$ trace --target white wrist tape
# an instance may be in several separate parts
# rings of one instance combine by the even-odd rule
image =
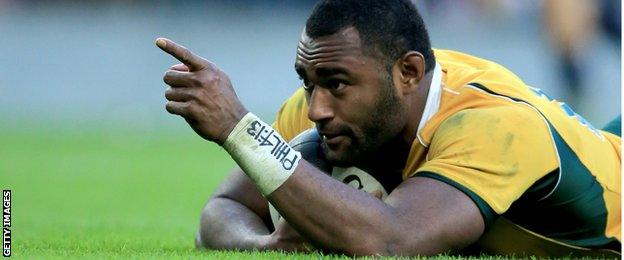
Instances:
[[[301,154],[290,147],[286,141],[270,126],[251,113],[247,113],[235,127],[229,135],[223,146],[246,174],[251,178],[253,182],[257,185],[264,196],[268,195],[278,188],[291,176],[298,164],[301,158]]]

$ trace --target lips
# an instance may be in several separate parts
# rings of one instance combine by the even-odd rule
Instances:
[[[339,145],[347,136],[346,135],[334,134],[321,134],[322,139],[324,143],[331,147],[335,147]]]
[[[317,124],[317,131],[321,138],[324,144],[328,146],[331,150],[337,149],[341,143],[348,142],[351,137],[351,130],[345,125],[335,124],[331,125],[327,124]]]
[[[319,131],[319,134],[324,141],[328,139],[331,139],[338,136],[341,136],[341,134],[337,132]]]

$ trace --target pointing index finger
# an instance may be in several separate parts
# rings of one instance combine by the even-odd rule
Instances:
[[[200,70],[206,68],[206,61],[201,57],[196,55],[189,50],[185,47],[165,38],[159,38],[155,40],[158,47],[183,63],[192,71]]]

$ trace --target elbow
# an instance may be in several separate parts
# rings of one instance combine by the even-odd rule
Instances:
[[[195,236],[194,242],[196,249],[202,250],[209,249],[221,249],[212,243],[209,235],[215,232],[210,224],[213,221],[211,216],[211,212],[209,208],[211,201],[209,201],[202,210],[200,215],[199,226]]]
[[[207,225],[209,219],[207,208],[210,202],[210,200],[204,207],[201,212],[200,216],[199,227],[196,233],[194,241],[195,247],[197,249],[211,249],[206,242],[207,241],[205,237],[204,237],[207,232],[209,228]]]
[[[201,226],[203,225],[201,224],[200,223],[200,227],[196,234],[194,241],[195,247],[195,248],[199,250],[214,249],[218,249],[206,242],[208,241],[207,238],[202,236],[202,230],[206,228]]]
[[[227,246],[211,240],[207,235],[208,234],[202,234],[202,230],[200,229],[197,233],[194,240],[195,248],[198,250],[221,250],[234,249],[232,248]]]
[[[201,238],[201,232],[198,231],[195,237],[195,241],[194,239],[196,249],[207,249],[204,245]]]

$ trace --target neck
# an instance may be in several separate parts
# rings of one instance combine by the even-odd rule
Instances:
[[[392,140],[379,149],[379,152],[355,166],[370,174],[382,184],[387,191],[391,191],[399,185],[402,181],[402,171],[406,163],[410,148],[411,145],[406,144],[399,135],[398,137]]]
[[[427,100],[427,96],[429,92],[431,83],[433,78],[433,71],[429,71],[424,77],[418,84],[418,89],[415,93],[415,95],[410,96],[406,108],[408,112],[407,121],[406,126],[402,132],[401,136],[403,141],[411,147],[411,143],[412,144],[416,137],[420,121],[423,115]]]
[[[380,170],[402,169],[404,165],[408,155],[411,145],[404,142],[401,137],[398,137],[393,139],[386,143],[381,147],[373,154],[370,157],[363,160],[356,166],[363,169],[375,171]]]

